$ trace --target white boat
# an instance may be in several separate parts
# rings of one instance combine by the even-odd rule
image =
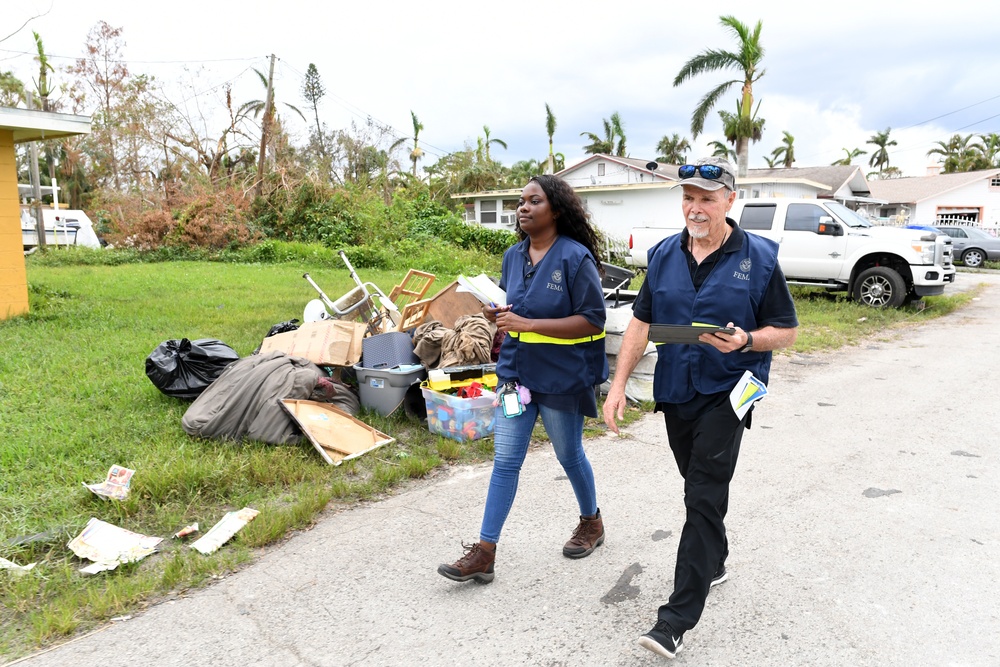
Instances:
[[[80,210],[64,209],[42,209],[43,217],[45,224],[45,240],[47,245],[54,246],[73,246],[77,245],[95,248],[102,247],[94,230],[93,225],[86,213]],[[25,251],[38,246],[38,235],[35,221],[26,208],[22,208],[21,219],[22,242]]]

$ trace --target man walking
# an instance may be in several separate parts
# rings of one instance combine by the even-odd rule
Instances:
[[[773,350],[794,344],[798,324],[794,304],[777,261],[778,246],[771,241],[743,231],[726,215],[736,198],[734,170],[728,160],[709,157],[679,168],[685,230],[658,243],[649,251],[647,275],[633,306],[633,317],[625,333],[612,384],[602,412],[611,431],[618,432],[616,420],[624,417],[626,382],[647,345],[650,323],[683,325],[708,324],[730,327],[733,333],[702,333],[697,344],[660,344],[654,378],[655,410],[663,412],[669,444],[683,479],[686,516],[677,551],[673,591],[667,603],[659,608],[656,626],[638,640],[642,647],[672,659],[683,647],[683,635],[698,623],[710,588],[726,579],[727,540],[724,522],[728,507],[729,485],[735,469],[744,427],[749,429],[752,409],[739,418],[730,403],[730,393],[747,370],[766,385]]]

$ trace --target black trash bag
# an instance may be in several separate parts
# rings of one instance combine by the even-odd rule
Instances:
[[[267,333],[264,338],[270,337],[278,334],[297,330],[299,328],[298,319],[292,319],[273,325]],[[262,346],[262,342],[252,354],[255,355],[259,353]]]
[[[164,394],[181,399],[195,399],[233,362],[239,360],[239,355],[230,347],[217,339],[202,339],[191,341],[185,338],[180,340],[168,340],[159,345],[147,358],[145,364],[146,374],[154,385]]]

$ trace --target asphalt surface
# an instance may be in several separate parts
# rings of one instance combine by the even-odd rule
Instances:
[[[1000,665],[1000,573],[996,556],[1000,535],[997,372],[1000,367],[1000,276],[961,273],[958,287],[989,282],[981,297],[954,315],[837,352],[776,358],[768,397],[760,404],[742,447],[727,520],[731,548],[729,581],[713,589],[700,624],[685,635],[678,665],[950,665]],[[436,566],[461,556],[460,542],[477,537],[491,465],[453,467],[409,486],[392,498],[320,517],[315,527],[266,552],[255,564],[213,585],[16,664],[30,666],[243,665],[670,665],[635,642],[655,621],[656,610],[671,592],[674,557],[683,518],[682,487],[657,414],[629,427],[625,438],[609,436],[587,442],[607,533],[606,543],[585,560],[566,560],[560,550],[578,520],[572,491],[549,446],[532,451],[525,462],[519,492],[499,545],[495,582],[456,584],[436,574]]]

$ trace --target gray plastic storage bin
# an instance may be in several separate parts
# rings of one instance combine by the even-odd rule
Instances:
[[[419,364],[419,360],[414,353],[412,339],[408,333],[402,332],[388,332],[364,338],[362,342],[362,356],[361,365],[367,369],[387,369],[402,365]]]
[[[371,409],[384,416],[388,416],[401,406],[408,389],[414,384],[421,382],[427,378],[426,368],[418,364],[414,367],[404,367],[400,369],[372,369],[357,365],[353,366],[358,380],[361,406]]]

